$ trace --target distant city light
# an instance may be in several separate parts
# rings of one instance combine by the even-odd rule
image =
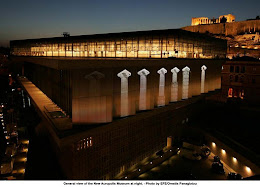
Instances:
[[[153,164],[153,162],[150,162],[150,164]]]
[[[216,146],[215,142],[212,142],[212,146],[215,147],[216,147]]]
[[[233,161],[236,162],[237,162],[237,160],[234,156],[233,158]]]
[[[138,169],[139,173],[141,170],[142,169]]]

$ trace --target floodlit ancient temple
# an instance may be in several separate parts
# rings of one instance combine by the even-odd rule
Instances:
[[[229,23],[235,22],[235,16],[231,14],[226,14],[228,15],[222,15],[215,19],[216,18],[210,19],[207,17],[198,17],[192,18],[192,19],[191,25],[193,26],[198,25],[208,24],[212,24],[221,23],[221,19],[224,17],[226,18],[226,22]]]
[[[177,126],[187,119],[199,113],[200,106],[196,104],[209,92],[221,88],[221,68],[226,52],[226,41],[201,34],[175,29],[170,30],[160,30],[77,36],[11,41],[11,52],[14,60],[24,62],[24,77],[20,77],[20,81],[43,120],[40,125],[45,128],[65,176],[69,179],[112,179],[125,170],[156,151],[162,149],[166,144],[166,137],[171,136],[178,137]]]

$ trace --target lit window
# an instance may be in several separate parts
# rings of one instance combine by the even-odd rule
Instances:
[[[90,146],[94,145],[93,144],[92,137],[90,137]]]
[[[231,88],[229,88],[228,93],[228,97],[232,97],[233,95],[233,89]]]
[[[244,99],[244,90],[241,90],[240,94],[239,95],[241,99]]]

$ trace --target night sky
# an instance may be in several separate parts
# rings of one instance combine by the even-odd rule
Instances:
[[[71,35],[79,35],[118,32],[162,29],[179,28],[184,26],[191,25],[191,17],[200,17],[204,16],[209,18],[216,17],[230,13],[236,15],[236,21],[240,21],[255,17],[260,14],[260,0],[220,0],[216,1],[208,0],[184,0],[180,1],[170,0],[69,0],[71,1],[64,0],[60,1],[56,0],[0,0],[0,46],[9,46],[9,40],[50,37],[60,36],[64,32],[70,32]]]

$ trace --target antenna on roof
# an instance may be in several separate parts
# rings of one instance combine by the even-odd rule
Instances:
[[[70,35],[70,33],[68,32],[63,32],[62,36],[63,35],[65,37],[69,37]]]

